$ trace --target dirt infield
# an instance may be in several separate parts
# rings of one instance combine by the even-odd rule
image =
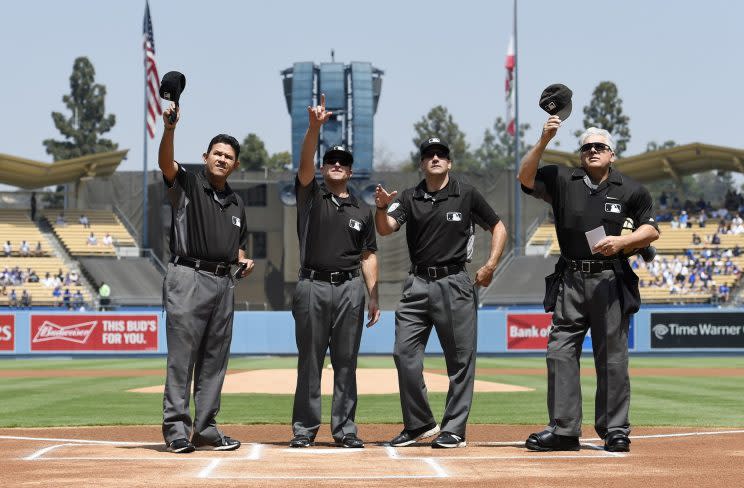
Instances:
[[[0,429],[0,462],[4,486],[88,486],[109,487],[132,486],[258,486],[263,487],[348,485],[378,487],[420,486],[469,486],[481,488],[491,486],[547,487],[561,486],[582,487],[730,487],[742,485],[741,467],[744,463],[744,430],[665,428],[637,428],[632,435],[632,452],[628,454],[606,453],[598,439],[582,439],[582,451],[561,453],[531,453],[520,444],[534,428],[519,426],[470,425],[467,448],[435,451],[425,444],[395,449],[384,445],[401,427],[396,425],[362,425],[358,433],[368,442],[365,449],[354,450],[331,447],[327,426],[321,429],[316,448],[295,450],[285,447],[291,431],[288,425],[224,426],[226,433],[245,442],[241,450],[230,452],[199,451],[179,456],[166,452],[157,426],[51,428],[33,429]]]

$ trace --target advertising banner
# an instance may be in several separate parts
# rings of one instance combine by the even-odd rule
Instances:
[[[15,351],[15,326],[14,315],[8,314],[0,314],[0,351]]]
[[[744,313],[708,313],[651,313],[650,318],[650,344],[652,349],[699,348],[744,348]]]
[[[30,332],[30,352],[63,351],[127,352],[138,351],[156,351],[158,346],[158,315],[125,315],[63,314],[58,315],[32,314]]]
[[[552,320],[552,314],[546,313],[531,313],[529,314],[507,314],[506,332],[507,334],[506,346],[507,350],[538,350],[542,351],[546,350],[549,333]],[[634,322],[633,317],[630,318],[628,344],[631,351],[634,347]],[[583,351],[592,351],[591,331],[588,331],[582,346]]]

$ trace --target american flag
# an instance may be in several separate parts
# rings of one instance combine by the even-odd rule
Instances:
[[[514,37],[513,34],[510,38],[507,50],[505,65],[506,70],[505,87],[505,93],[507,112],[506,117],[507,131],[510,135],[514,136],[516,132],[515,123],[515,78],[514,80],[516,60],[514,45]]]
[[[144,53],[146,104],[146,127],[150,138],[154,138],[154,134],[156,123],[156,117],[162,115],[162,111],[158,96],[158,89],[160,82],[155,59],[155,53],[153,31],[149,8],[149,4],[146,0],[146,6],[143,24],[143,45]]]

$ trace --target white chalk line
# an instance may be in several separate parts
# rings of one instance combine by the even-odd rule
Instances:
[[[251,449],[249,452],[248,456],[243,459],[250,460],[260,460],[262,452],[264,445],[259,443],[252,443]]]
[[[449,477],[448,473],[444,469],[438,462],[436,459],[429,457],[423,459],[423,461],[431,467],[435,472],[437,477],[441,478],[445,478]]]
[[[197,476],[199,478],[209,478],[212,471],[219,465],[221,460],[219,459],[213,459],[205,468],[201,470]]]
[[[589,443],[582,443],[579,445],[587,447],[592,450],[601,451],[604,457],[625,457],[625,455],[620,453],[607,451],[604,448],[604,446],[599,446]]]
[[[280,452],[295,454],[317,454],[324,455],[343,454],[347,454],[357,452],[364,452],[365,448],[351,448],[329,449],[307,448],[283,448]]]
[[[46,447],[38,450],[22,459],[28,461],[36,459],[49,452],[55,449],[66,446],[71,444],[66,443],[64,444],[59,444]]]
[[[112,445],[139,445],[143,446],[164,445],[164,443],[154,443],[150,441],[135,442],[133,441],[103,441],[99,440],[77,439],[55,438],[32,437],[0,435],[0,439],[17,440],[40,441],[60,442],[67,443],[95,444]]]

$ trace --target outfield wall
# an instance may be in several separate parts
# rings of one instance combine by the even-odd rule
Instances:
[[[35,355],[164,354],[167,350],[165,331],[165,315],[161,312],[62,313],[51,311],[0,313],[0,356]],[[683,309],[671,308],[644,308],[632,318],[629,337],[630,350],[637,353],[744,352],[744,308],[730,309],[705,308]],[[537,308],[514,309],[483,309],[479,311],[478,349],[480,353],[517,354],[544,352],[551,317]],[[236,354],[295,354],[294,325],[291,312],[236,312],[231,353]],[[392,354],[394,338],[394,311],[384,311],[378,324],[364,330],[360,353],[373,354]],[[426,352],[441,353],[441,346],[433,331]],[[583,350],[591,351],[591,337],[586,337]]]

